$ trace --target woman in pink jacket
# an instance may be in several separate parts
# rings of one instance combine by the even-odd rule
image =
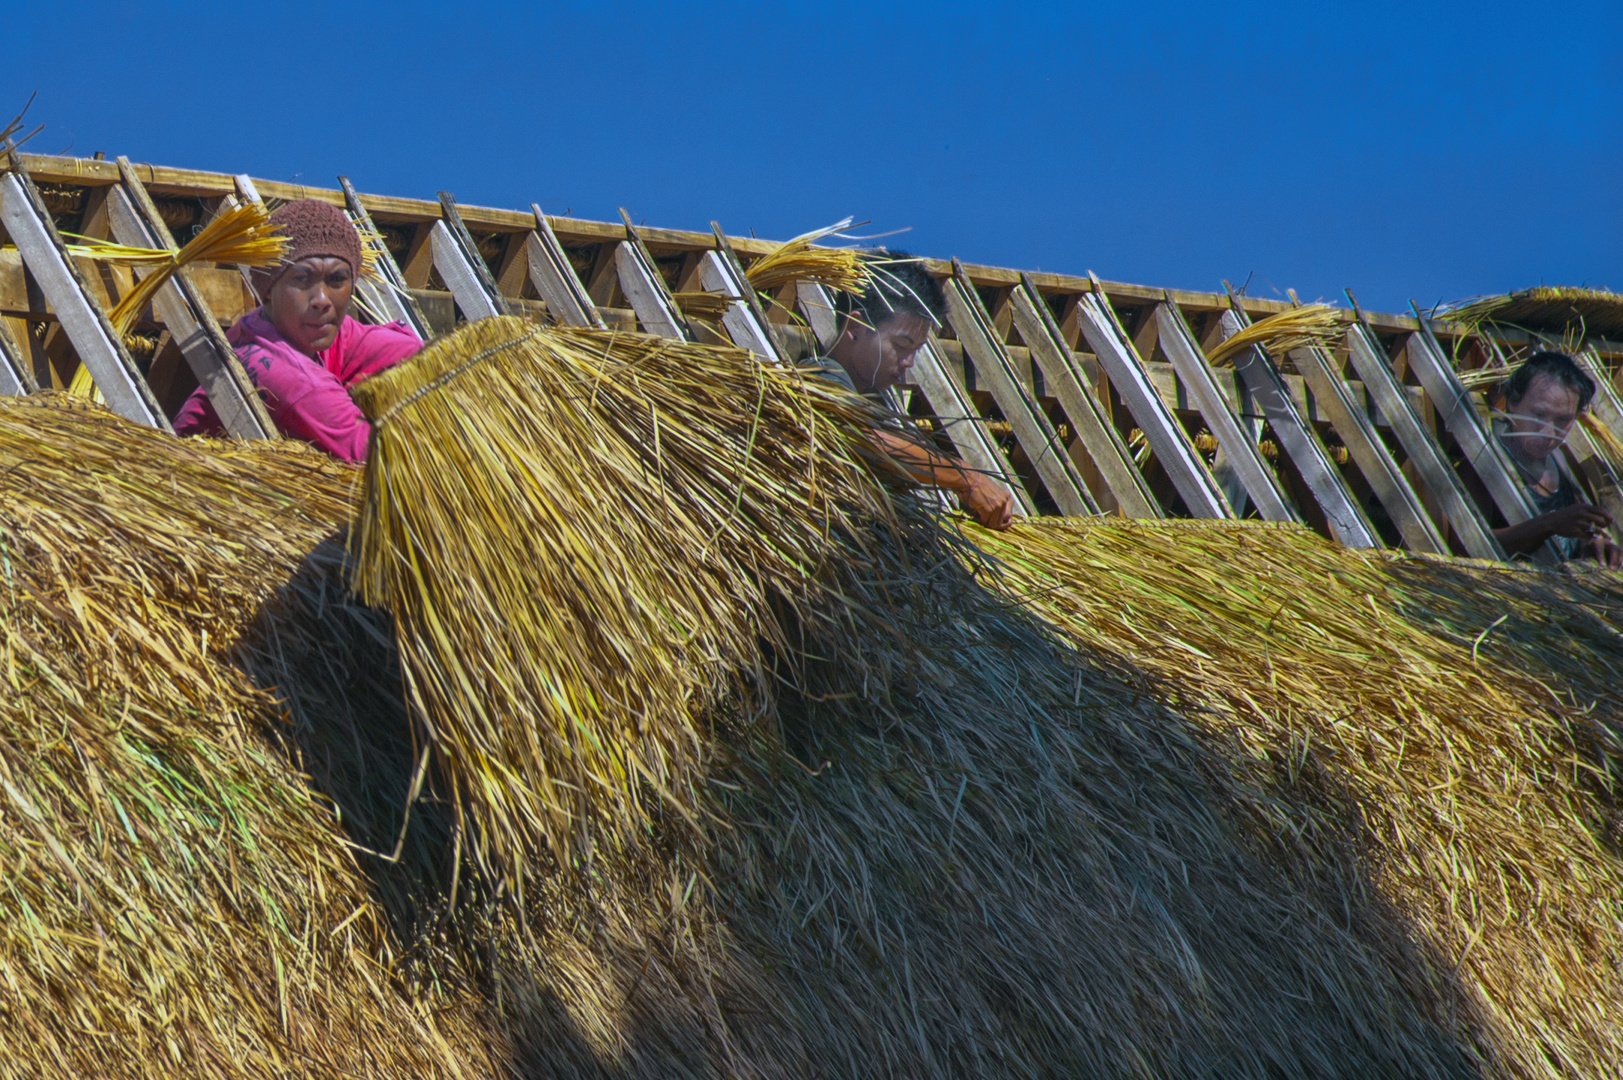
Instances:
[[[309,442],[345,461],[360,463],[366,459],[370,426],[347,392],[350,386],[413,355],[422,344],[405,324],[363,325],[347,315],[355,279],[362,266],[360,235],[339,208],[313,199],[284,204],[269,220],[292,240],[285,262],[272,269],[255,271],[255,284],[265,303],[242,316],[226,334],[282,434]],[[180,435],[223,435],[223,427],[201,388],[189,398],[175,419],[174,427]]]

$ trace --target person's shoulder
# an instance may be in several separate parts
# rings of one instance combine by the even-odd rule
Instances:
[[[340,334],[332,350],[327,355],[327,366],[347,385],[392,366],[420,351],[422,343],[413,331],[403,323],[364,324],[347,315],[340,327]]]
[[[412,352],[418,351],[422,344],[413,331],[403,323],[398,321],[380,324],[365,324],[346,314],[340,329],[340,349],[391,350],[408,349]]]
[[[806,376],[841,387],[855,393],[856,389],[853,381],[844,367],[834,359],[814,354],[796,365]]]

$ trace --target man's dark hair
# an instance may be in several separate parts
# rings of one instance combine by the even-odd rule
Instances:
[[[1502,384],[1502,390],[1508,403],[1514,405],[1522,400],[1536,376],[1543,375],[1578,393],[1578,411],[1582,412],[1591,403],[1597,388],[1593,379],[1569,354],[1547,350],[1534,353],[1521,363]]]
[[[873,281],[861,295],[842,292],[836,297],[836,309],[840,316],[855,316],[871,327],[876,327],[895,314],[910,313],[924,317],[936,326],[942,325],[945,317],[945,298],[941,286],[926,270],[922,261],[904,251],[881,248],[869,253],[866,260]]]

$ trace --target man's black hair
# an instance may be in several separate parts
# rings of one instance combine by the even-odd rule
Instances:
[[[1538,375],[1545,375],[1578,394],[1578,411],[1582,412],[1591,403],[1597,388],[1593,379],[1569,354],[1547,350],[1534,353],[1521,363],[1501,385],[1508,403],[1513,406],[1520,402]]]
[[[911,313],[925,318],[938,327],[943,324],[945,316],[945,297],[940,285],[928,272],[921,261],[905,251],[880,248],[868,254],[868,261],[872,282],[860,296],[842,292],[836,297],[836,310],[841,317],[850,315],[875,328],[895,314]]]

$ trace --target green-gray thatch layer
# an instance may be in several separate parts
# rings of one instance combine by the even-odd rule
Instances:
[[[6,1063],[14,1075],[1040,1076],[1615,1076],[1619,883],[1610,774],[1620,592],[1609,578],[1582,579],[1344,552],[1294,528],[1039,524],[983,542],[1001,570],[907,497],[861,480],[851,404],[727,353],[571,335],[600,361],[531,354],[503,378],[554,379],[579,411],[556,439],[593,438],[606,460],[645,464],[664,489],[628,471],[573,526],[600,547],[634,514],[774,522],[776,535],[594,552],[621,565],[627,597],[749,557],[760,586],[667,604],[735,653],[682,653],[680,634],[652,642],[694,695],[651,714],[687,743],[662,794],[597,785],[601,814],[563,846],[494,844],[483,801],[457,798],[458,762],[432,753],[399,864],[348,849],[392,850],[418,755],[386,618],[349,598],[340,538],[355,475],[307,453],[176,441],[93,412],[0,401],[0,512],[9,675],[0,758],[90,889],[73,887],[31,817],[0,803],[0,848],[12,885],[0,901]],[[477,365],[422,396],[453,395],[496,470],[529,460],[479,400]],[[400,513],[454,495],[460,472],[419,444],[416,469],[443,466],[430,486],[393,464]],[[675,409],[694,381],[711,383],[681,431],[652,450],[633,404]],[[501,323],[448,339],[422,358],[424,386],[487,348]],[[539,544],[516,580],[585,591],[560,548]],[[167,785],[121,745],[135,735],[186,781]],[[515,486],[539,522],[559,489]],[[789,552],[822,553],[783,596]],[[533,654],[516,669],[540,686],[558,658]],[[491,723],[537,723],[504,710],[519,698],[490,702]],[[806,499],[807,468],[833,484],[822,503]],[[605,377],[634,357],[643,388]],[[603,702],[599,730],[637,730]],[[540,603],[526,617],[561,623],[563,607]],[[263,688],[285,701],[291,725],[278,724]],[[470,718],[427,713],[439,732]],[[409,667],[433,652],[405,641]]]

